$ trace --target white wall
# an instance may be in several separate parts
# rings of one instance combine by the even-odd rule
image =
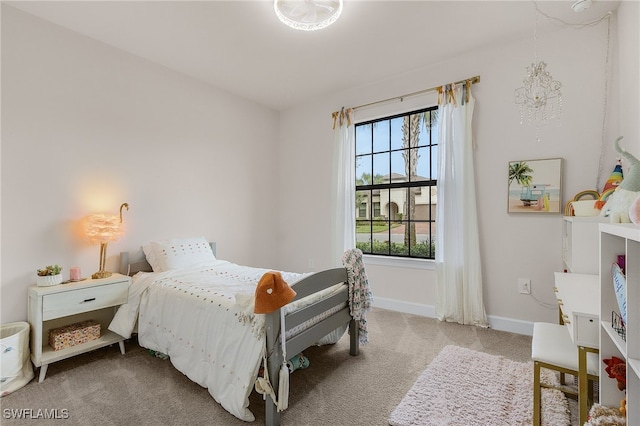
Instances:
[[[553,272],[562,270],[562,216],[558,214],[507,214],[507,163],[514,160],[563,158],[563,204],[579,191],[596,188],[601,151],[605,78],[606,22],[595,27],[580,29],[569,28],[538,36],[538,57],[546,61],[551,75],[563,84],[563,113],[561,126],[540,129],[541,142],[535,141],[535,128],[519,125],[519,112],[514,102],[514,90],[522,85],[526,66],[533,61],[533,43],[531,39],[511,40],[481,49],[430,68],[411,71],[375,85],[356,88],[313,101],[283,113],[280,122],[281,141],[280,154],[283,161],[291,166],[281,173],[280,213],[280,257],[284,268],[302,268],[312,261],[317,269],[330,265],[330,247],[328,207],[330,202],[332,135],[330,113],[342,107],[355,106],[412,92],[477,75],[481,75],[481,82],[472,88],[477,101],[474,122],[477,147],[475,154],[485,305],[493,327],[528,332],[531,321],[545,320],[555,321],[557,317],[553,287]],[[378,304],[428,314],[436,303],[434,271],[374,265],[368,267],[368,275]],[[636,41],[621,43],[619,56],[609,59],[615,66],[608,71],[610,87],[618,85],[617,66],[630,68],[637,92],[638,61],[637,36],[638,27],[637,4],[623,4],[621,12],[631,15],[620,29],[620,39],[631,37]],[[626,128],[636,126],[635,139],[625,146],[632,152],[638,153],[637,122],[637,98],[624,93],[618,102],[609,102],[609,117],[616,117],[606,130],[604,151],[608,151],[612,140],[619,132],[618,126]],[[551,305],[546,308],[531,297],[518,294],[516,284],[519,277],[531,278],[534,297]],[[611,162],[604,166],[607,177],[615,164]],[[613,35],[618,34],[615,16],[611,23]],[[631,112],[620,115],[619,110],[629,108]],[[405,107],[397,102],[399,110]]]
[[[618,9],[618,28],[615,47],[619,60],[614,62],[616,68],[615,73],[619,76],[618,83],[614,88],[618,95],[617,111],[619,118],[619,135],[625,136],[621,142],[627,150],[636,154],[640,159],[640,82],[638,77],[640,73],[640,2],[634,1],[624,1]]]
[[[564,199],[595,185],[600,155],[606,25],[580,30],[568,29],[539,37],[539,56],[548,62],[551,74],[563,83],[564,109],[562,127],[541,130],[542,141],[536,143],[533,129],[519,125],[519,113],[513,101],[513,90],[522,84],[525,68],[532,60],[533,40],[507,40],[427,69],[413,70],[367,87],[357,87],[277,113],[23,13],[2,4],[2,148],[1,323],[26,319],[26,288],[34,282],[34,270],[49,263],[81,267],[86,275],[97,269],[98,249],[75,236],[74,227],[83,216],[98,210],[115,211],[126,200],[132,207],[125,215],[128,231],[122,240],[109,246],[108,269],[115,270],[119,250],[138,250],[142,241],[170,236],[200,234],[217,241],[220,258],[294,271],[321,269],[330,265],[331,112],[343,106],[355,106],[480,74],[481,82],[472,89],[477,100],[475,126],[477,147],[476,156],[486,307],[495,327],[503,317],[515,324],[539,320],[555,321],[556,312],[516,293],[517,277],[532,278],[534,296],[552,304],[553,271],[561,270],[561,216],[507,215],[506,210],[506,173],[508,160],[559,157],[564,158]],[[621,2],[619,19],[613,18],[607,143],[622,133],[627,149],[639,156],[638,107],[638,2]],[[372,265],[367,268],[377,302],[428,315],[435,304],[434,273],[429,270]],[[608,175],[612,160],[606,159],[604,174]]]
[[[99,246],[86,243],[74,233],[77,223],[88,214],[100,211],[117,213],[121,203],[128,202],[131,208],[124,215],[127,231],[123,239],[109,245],[107,269],[116,271],[119,250],[138,250],[143,241],[179,235],[202,235],[217,242],[219,257],[253,265],[274,265],[278,253],[272,248],[277,237],[273,224],[277,222],[278,204],[274,201],[278,164],[275,148],[277,143],[278,113],[16,10],[2,4],[2,220],[1,323],[26,320],[27,287],[35,283],[35,269],[54,263],[62,265],[67,277],[70,266],[80,266],[85,276],[98,270]]]

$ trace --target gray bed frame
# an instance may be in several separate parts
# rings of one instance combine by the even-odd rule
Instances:
[[[311,346],[340,326],[349,323],[350,345],[350,355],[355,356],[359,354],[359,322],[350,316],[348,289],[344,287],[339,293],[284,316],[287,330],[295,327],[331,308],[342,302],[347,302],[347,306],[318,323],[286,341],[286,354],[297,354]],[[266,325],[266,348],[268,356],[267,366],[272,386],[277,396],[279,384],[279,371],[283,361],[282,347],[278,342],[280,334],[280,309],[265,315]],[[295,290],[297,294],[293,301],[300,299],[339,283],[347,282],[347,272],[345,268],[335,268],[318,272],[308,276],[295,284]],[[120,252],[120,273],[131,276],[140,271],[146,272],[153,271],[146,259],[130,262],[129,252]],[[265,417],[267,426],[279,426],[281,422],[281,413],[276,410],[276,402],[269,398],[265,401]],[[210,243],[215,255],[216,249],[215,243]]]

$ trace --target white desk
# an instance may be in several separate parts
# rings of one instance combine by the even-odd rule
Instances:
[[[599,338],[600,282],[599,275],[568,273],[555,272],[555,289],[560,310],[561,322],[567,326],[572,339],[577,346],[579,363],[578,374],[579,410],[580,424],[584,424],[587,420],[588,408],[587,352],[599,353]]]

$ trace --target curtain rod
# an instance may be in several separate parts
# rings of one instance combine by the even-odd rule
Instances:
[[[414,96],[426,93],[437,90],[444,85],[442,85],[414,92],[407,94],[386,99],[365,104],[357,106],[352,108],[354,110],[374,105],[391,101],[396,100],[402,100],[405,98]],[[470,78],[463,80],[455,82],[454,84],[461,84],[467,82],[467,81],[471,84],[480,83],[480,76],[475,76]]]

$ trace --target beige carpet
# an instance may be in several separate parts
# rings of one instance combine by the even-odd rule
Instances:
[[[488,329],[440,322],[434,319],[374,308],[368,315],[370,344],[362,346],[359,357],[350,357],[348,336],[344,336],[336,345],[310,348],[304,352],[311,362],[309,369],[295,371],[291,376],[291,394],[288,408],[282,415],[282,426],[371,426],[388,426],[388,417],[423,371],[446,345],[456,345],[521,362],[529,362],[531,353],[531,337]],[[264,424],[264,402],[255,392],[251,395],[249,407],[256,416],[256,422],[249,424],[235,418],[214,401],[207,391],[176,370],[169,361],[151,356],[132,339],[126,342],[127,354],[121,355],[116,345],[52,364],[43,383],[32,381],[23,388],[0,399],[1,425],[47,425],[82,426],[89,424],[122,426],[179,425],[247,426]],[[19,420],[5,416],[5,410],[68,410],[68,420]]]
[[[531,424],[532,414],[533,362],[523,363],[461,347],[450,345],[445,347],[420,376],[389,418],[389,424],[393,426],[463,426],[472,425],[495,426],[522,426]],[[570,414],[567,401],[562,392],[544,388],[542,398],[543,404],[542,421],[543,425],[556,426],[568,426],[570,422]],[[557,384],[558,380],[550,371],[542,370],[542,382]]]

